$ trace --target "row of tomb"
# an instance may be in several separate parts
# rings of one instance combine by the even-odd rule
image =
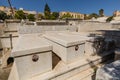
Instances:
[[[81,71],[81,67],[86,65],[93,60],[94,64],[97,64],[97,61],[101,60],[103,56],[105,56],[109,54],[110,53],[104,53],[104,51],[109,51],[115,48],[115,44],[113,40],[111,39],[105,39],[104,36],[94,36],[94,37],[84,33],[73,32],[65,31],[50,31],[43,34],[26,34],[20,35],[16,46],[14,47],[12,51],[11,56],[14,57],[14,63],[8,80],[62,80],[60,79],[65,80],[69,77],[74,75],[80,72]],[[60,60],[59,62],[58,62],[54,60],[52,56],[54,54],[61,59]],[[53,64],[54,62],[57,63],[56,65]]]

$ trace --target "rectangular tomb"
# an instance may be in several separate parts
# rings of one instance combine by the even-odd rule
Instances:
[[[57,54],[65,63],[70,63],[81,58],[84,54],[85,52],[85,44],[86,40],[90,39],[89,38],[85,36],[81,36],[81,35],[69,32],[61,32],[55,33],[57,32],[53,33],[55,32],[51,33],[47,33],[43,36],[53,45],[53,52]]]
[[[14,48],[11,55],[12,55],[13,58],[14,56],[14,63],[13,67],[11,71],[11,73],[8,80],[14,80],[12,79],[17,80],[15,79],[23,80],[27,80],[29,77],[37,75],[48,71],[52,70],[52,45],[49,44],[49,42],[48,44],[44,38],[37,37],[39,36],[37,35],[26,35],[24,36],[20,36],[17,46]],[[15,74],[17,73],[18,76],[16,77],[13,75]]]

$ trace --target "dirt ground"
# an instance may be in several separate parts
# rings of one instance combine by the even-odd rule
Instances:
[[[0,67],[0,80],[8,80],[8,77],[10,73],[11,69],[12,64],[11,66],[10,64],[7,68],[1,69]]]

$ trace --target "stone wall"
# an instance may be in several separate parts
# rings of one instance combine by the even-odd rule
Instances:
[[[2,45],[2,48],[10,48],[11,46],[10,42],[10,38],[0,38],[0,43],[1,41],[0,45]],[[18,38],[16,37],[11,39],[13,40],[12,41],[13,47],[16,45]]]
[[[114,23],[113,25],[112,23],[112,28],[116,29],[120,29],[120,23]]]
[[[78,26],[77,24],[78,28],[78,32],[86,32],[100,30],[108,30],[112,29],[112,25],[109,23],[105,23],[95,22],[83,21],[84,22],[79,22]]]
[[[3,30],[4,26],[3,28],[4,24],[2,23],[0,23],[0,34],[1,36],[3,34]]]
[[[18,29],[18,25],[20,25],[20,23],[6,23],[5,26],[6,30],[9,31],[17,31]]]
[[[20,34],[24,34],[37,33],[44,33],[46,31],[67,31],[65,30],[73,31],[77,31],[77,27],[76,26],[62,25],[48,26],[36,26],[28,25],[30,26],[27,25],[25,26],[19,26],[19,30],[18,30]]]

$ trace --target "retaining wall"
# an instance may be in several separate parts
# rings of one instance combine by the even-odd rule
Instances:
[[[65,30],[73,31],[77,31],[77,27],[75,26],[63,25],[59,26],[61,25],[49,26],[34,26],[28,25],[30,26],[27,25],[25,26],[19,26],[19,30],[18,30],[20,34],[24,34],[35,33],[44,33],[46,31],[67,31]]]
[[[90,22],[84,21],[86,22],[79,22],[78,26],[77,24],[78,28],[78,32],[87,32],[91,31],[104,30],[108,30],[112,29],[112,24],[108,23],[104,23],[96,22]]]

